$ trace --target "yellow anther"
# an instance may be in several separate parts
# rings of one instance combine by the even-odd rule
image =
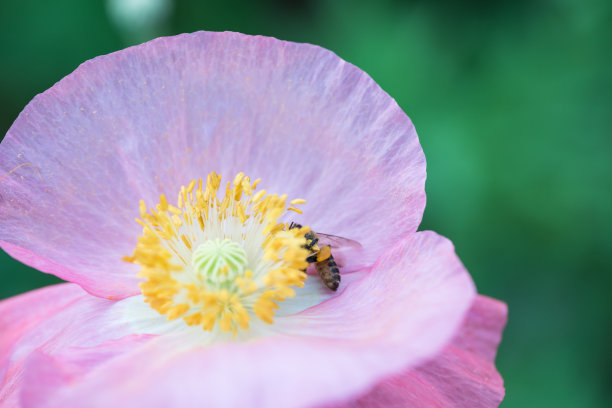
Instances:
[[[202,319],[202,326],[204,330],[210,331],[213,329],[217,319],[217,313],[216,313],[211,310],[205,314],[204,315]]]
[[[184,303],[169,308],[167,312],[168,320],[174,320],[180,317],[190,309],[189,305]]]
[[[306,202],[306,200],[302,199],[295,199],[291,201],[290,200],[290,205],[294,205],[305,204]]]
[[[263,293],[257,300],[254,306],[254,310],[257,316],[263,321],[271,325],[273,322],[274,311],[277,306],[272,300],[274,296],[274,292],[269,290]]]
[[[240,185],[242,180],[244,176],[244,174],[242,171],[235,176],[233,183],[235,187],[236,186]]]
[[[179,209],[171,205],[167,205],[167,210],[171,213],[175,215],[181,215],[182,213]]]
[[[201,313],[196,313],[184,317],[183,320],[190,326],[199,325],[202,323],[202,319],[203,317]]]
[[[223,332],[227,332],[232,330],[232,328],[233,318],[232,313],[225,312],[219,322],[220,327]]]
[[[185,245],[186,245],[188,249],[191,249],[191,243],[189,239],[183,234],[181,235],[181,239]]]
[[[186,189],[186,190],[188,193],[192,193],[194,186],[195,188],[196,182],[195,180],[192,180],[188,185]]]
[[[168,208],[168,204],[166,198],[164,194],[161,194],[160,197],[160,202],[159,204],[160,208],[162,211],[166,211]]]
[[[252,203],[253,202],[259,201],[266,193],[266,190],[260,190],[259,192],[254,195],[251,199]]]
[[[176,228],[180,228],[183,224],[182,220],[177,216],[179,215],[173,215],[172,218],[172,220]]]

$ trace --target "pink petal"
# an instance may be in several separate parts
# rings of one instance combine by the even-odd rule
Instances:
[[[70,383],[76,382],[98,366],[135,349],[151,340],[155,336],[147,335],[129,335],[116,340],[110,340],[97,346],[85,348],[70,348],[62,352],[51,355],[38,351],[27,361],[26,366],[33,369],[26,369],[25,384],[36,384],[32,386],[24,386],[20,396],[20,401],[23,406],[41,407],[49,403],[48,398],[49,393],[57,392],[61,393],[70,393]],[[85,400],[78,406],[93,406],[89,401]],[[89,399],[95,399],[95,395],[92,394]]]
[[[99,407],[121,405],[135,407],[155,407],[205,405],[209,407],[279,406],[284,407],[305,407],[352,399],[386,378],[422,363],[439,352],[456,333],[474,297],[473,283],[454,253],[450,241],[430,232],[412,234],[383,256],[364,279],[347,287],[342,294],[293,317],[279,318],[278,330],[286,330],[285,334],[244,343],[229,343],[206,347],[186,347],[181,339],[165,336],[93,368],[86,377],[78,378],[71,373],[71,365],[77,365],[79,350],[74,350],[69,364],[60,359],[44,356],[31,360],[27,372],[32,373],[23,393],[46,392],[35,401],[45,403],[38,407],[83,406]],[[39,389],[36,375],[40,372],[46,373],[44,378],[69,378],[66,382]]]
[[[0,182],[0,245],[17,259],[80,285],[94,295],[121,298],[138,292],[135,266],[120,261],[122,256],[131,253],[141,229],[132,219],[138,215],[138,200],[142,198],[152,205],[162,192],[174,198],[180,186],[215,169],[228,180],[240,171],[263,179],[262,189],[307,199],[304,216],[295,219],[320,231],[360,240],[366,249],[361,256],[349,259],[347,270],[375,261],[387,247],[418,227],[425,203],[425,161],[413,125],[400,108],[368,75],[320,47],[232,33],[198,33],[157,40],[89,61],[30,103],[15,122],[0,146],[0,174],[6,175]]]
[[[495,367],[494,362],[497,350],[506,321],[507,307],[503,302],[479,296],[474,303],[457,337],[437,357],[417,368],[378,384],[370,393],[345,406],[374,407],[389,407],[490,408],[499,406],[505,394],[503,380]]]
[[[21,363],[12,364],[10,363],[13,346],[22,336],[38,324],[42,320],[67,307],[85,294],[77,285],[65,284],[41,289],[8,299],[0,302],[0,402],[9,406],[17,406],[17,394],[13,391],[19,387],[21,380]]]
[[[134,325],[126,321],[120,308],[122,302],[115,302],[88,295],[76,284],[60,284],[31,292],[0,302],[0,402],[7,402],[8,406],[18,405],[17,398],[24,381],[24,364],[32,354],[41,353],[60,354],[67,349],[92,347],[133,334]]]
[[[11,363],[11,359],[20,358],[11,355],[16,352],[15,346],[21,338],[38,325],[42,321],[67,308],[76,301],[87,294],[76,285],[64,284],[41,289],[8,299],[0,302],[0,402],[9,406],[17,406],[17,394],[12,391],[18,388],[21,380],[21,361]]]

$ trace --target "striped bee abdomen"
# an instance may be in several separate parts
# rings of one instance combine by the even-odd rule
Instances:
[[[315,263],[316,270],[324,283],[329,289],[335,291],[338,289],[341,279],[340,273],[337,265],[332,255],[330,254],[329,258]]]

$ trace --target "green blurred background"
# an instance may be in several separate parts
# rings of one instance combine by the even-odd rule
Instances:
[[[608,0],[492,1],[481,0],[445,1],[269,1],[230,0],[225,2],[137,0],[112,1],[2,0],[0,7],[0,128],[2,136],[28,101],[76,68],[84,60],[159,36],[200,30],[235,31],[321,45],[368,72],[399,103],[416,125],[428,162],[428,204],[421,229],[432,229],[451,238],[482,293],[507,301],[511,314],[497,362],[506,382],[507,396],[501,407],[612,407],[611,305],[612,273],[612,133],[609,128],[612,111],[612,2]],[[1,253],[0,258],[0,299],[59,281],[55,278],[30,269]]]

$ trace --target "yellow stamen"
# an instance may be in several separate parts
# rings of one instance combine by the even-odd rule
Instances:
[[[180,188],[175,207],[168,203],[164,194],[154,209],[148,210],[143,200],[139,204],[140,219],[136,221],[143,226],[143,232],[132,255],[123,259],[141,266],[140,276],[146,279],[139,285],[147,303],[170,320],[181,318],[187,325],[236,334],[237,330],[247,330],[253,318],[271,324],[279,302],[295,296],[294,288],[305,286],[308,250],[303,248],[308,227],[288,229],[279,219],[289,210],[301,213],[300,209],[292,206],[306,203],[303,199],[292,200],[287,207],[287,195],[267,194],[265,190],[255,192],[260,178],[251,183],[250,178],[241,173],[225,185],[225,196],[218,198],[222,176],[212,172],[207,176],[205,186],[199,178]]]

